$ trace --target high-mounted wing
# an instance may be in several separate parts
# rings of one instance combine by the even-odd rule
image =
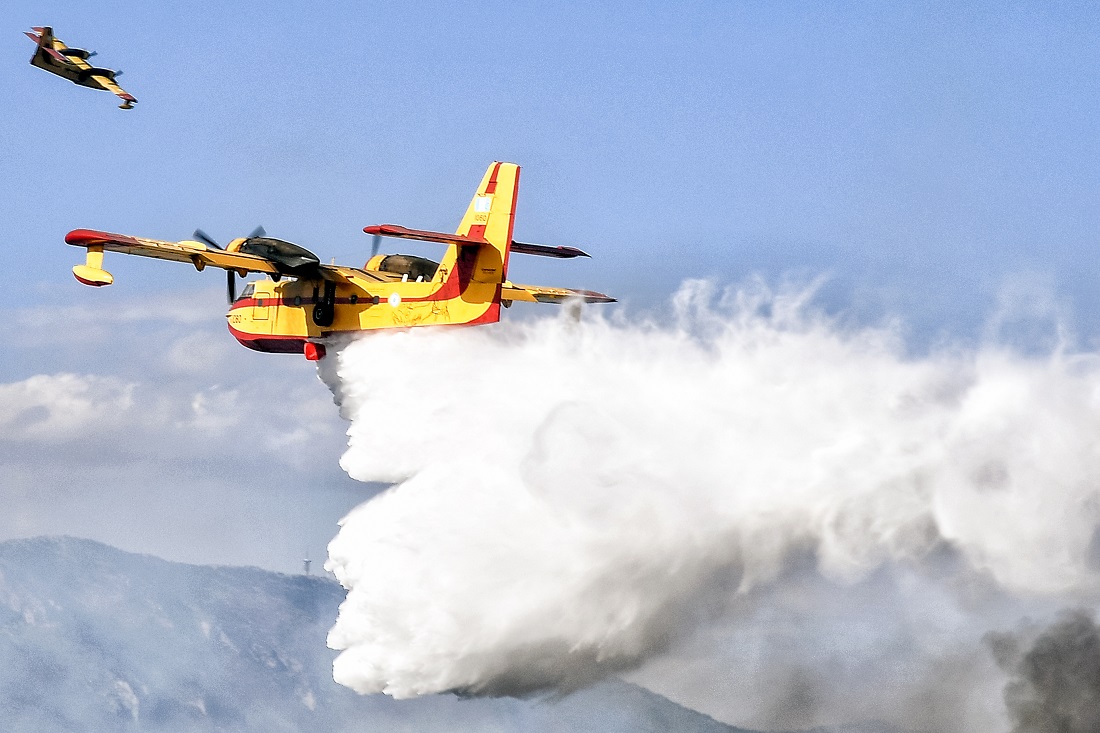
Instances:
[[[74,274],[78,280],[85,284],[98,286],[111,284],[114,278],[102,268],[103,252],[108,251],[189,263],[201,272],[207,265],[233,271],[243,276],[248,272],[256,272],[279,275],[281,270],[275,263],[258,255],[217,249],[201,242],[188,240],[171,242],[78,228],[66,235],[66,242],[72,245],[84,247],[88,249],[86,264],[73,267]]]
[[[615,298],[593,291],[541,286],[521,285],[505,282],[502,288],[501,299],[507,301],[520,301],[559,304],[571,298],[579,298],[588,303],[606,303],[617,302]]]
[[[189,263],[201,271],[207,266],[219,268],[244,276],[249,272],[265,273],[277,279],[282,276],[314,278],[338,282],[368,281],[377,282],[387,279],[367,271],[343,266],[320,264],[315,255],[304,248],[282,240],[256,236],[233,241],[227,250],[200,241],[188,240],[172,242],[85,229],[76,229],[66,235],[66,243],[88,248],[88,262],[73,268],[78,280],[89,285],[107,285],[114,281],[112,276],[102,269],[102,252],[107,251]]]
[[[33,33],[24,33],[38,46],[30,63],[37,67],[69,80],[79,85],[110,92],[123,100],[122,109],[131,109],[137,100],[117,84],[115,78],[122,72],[100,67],[94,67],[86,60],[96,53],[76,48],[70,48],[52,34],[52,27],[32,27]]]
[[[137,99],[123,89],[115,82],[115,78],[119,72],[115,72],[108,69],[91,69],[87,76],[90,81],[94,81],[100,89],[107,91],[115,95],[124,102],[118,107],[121,109],[132,109]]]

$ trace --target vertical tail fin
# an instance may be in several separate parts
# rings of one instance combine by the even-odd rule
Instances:
[[[514,163],[494,162],[488,168],[455,234],[487,241],[492,247],[493,252],[482,246],[473,278],[478,281],[500,283],[505,280],[507,264],[512,240],[515,210],[519,181],[520,167]]]
[[[25,32],[26,36],[37,43],[38,47],[31,59],[31,64],[48,70],[52,67],[69,64],[69,60],[55,49],[55,38],[52,32],[52,27],[45,26],[31,28],[36,33]]]

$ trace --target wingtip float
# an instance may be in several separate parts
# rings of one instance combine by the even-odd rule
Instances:
[[[245,347],[264,352],[304,354],[309,361],[324,358],[326,342],[336,335],[410,327],[476,325],[499,321],[501,307],[509,307],[513,302],[560,303],[576,298],[591,303],[615,303],[615,299],[595,291],[513,284],[506,277],[509,258],[513,253],[560,258],[588,257],[578,248],[517,243],[512,237],[520,167],[512,163],[491,163],[455,233],[434,232],[387,224],[364,227],[363,231],[376,237],[370,258],[362,268],[322,264],[316,255],[297,245],[266,236],[261,227],[248,237],[235,239],[223,248],[197,230],[194,240],[170,242],[79,228],[67,234],[66,243],[87,248],[87,261],[72,270],[82,284],[96,286],[111,285],[114,277],[102,268],[105,250],[189,263],[200,271],[209,266],[226,270],[230,308],[226,316],[231,334]],[[444,255],[439,262],[411,255],[377,253],[381,236],[446,244]],[[248,283],[238,298],[234,278],[256,272],[269,277]]]
[[[36,43],[37,47],[30,61],[32,65],[59,76],[79,85],[112,93],[122,100],[121,109],[132,109],[137,99],[119,86],[115,80],[123,72],[101,67],[94,67],[87,61],[97,53],[69,47],[53,35],[53,29],[48,26],[32,27],[32,32],[25,32],[26,36]]]

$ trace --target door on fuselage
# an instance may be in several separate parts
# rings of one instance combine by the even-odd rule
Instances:
[[[254,321],[267,321],[269,312],[271,299],[262,293],[257,295],[254,301],[252,317]]]

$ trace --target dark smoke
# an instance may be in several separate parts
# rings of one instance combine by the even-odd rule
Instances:
[[[1089,611],[1078,610],[1064,613],[1061,619],[1037,635],[1033,632],[989,634],[988,640],[998,663],[1010,676],[1004,691],[1006,705],[1014,726],[1011,733],[1095,733],[1100,730],[1100,631]],[[1023,649],[1030,640],[1030,648]]]

